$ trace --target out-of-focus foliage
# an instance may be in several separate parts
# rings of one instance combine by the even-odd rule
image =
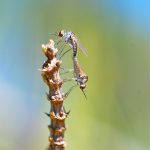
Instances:
[[[66,123],[68,126],[66,133],[67,149],[76,150],[80,150],[84,149],[89,150],[93,149],[106,150],[148,150],[150,147],[150,101],[150,26],[150,2],[147,0],[99,0],[92,1],[88,0],[25,0],[20,1],[14,0],[0,0],[0,95],[1,99],[0,104],[0,149],[3,150],[40,150],[45,149],[48,143],[47,137],[49,133],[47,127],[49,120],[43,113],[48,112],[50,107],[45,95],[47,89],[41,78],[40,74],[37,70],[41,65],[45,59],[41,51],[41,44],[46,42],[51,38],[56,38],[55,36],[51,36],[47,33],[58,31],[62,29],[71,30],[76,34],[88,50],[88,57],[86,57],[79,52],[79,60],[82,67],[89,76],[88,86],[86,92],[88,98],[87,102],[79,88],[74,89],[66,100],[65,104],[67,109],[71,109],[71,113]],[[63,58],[63,63],[66,68],[70,68],[72,64],[71,52]],[[66,83],[63,91],[67,91],[72,84]]]

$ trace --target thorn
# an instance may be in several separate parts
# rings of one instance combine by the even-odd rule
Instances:
[[[45,113],[49,118],[50,116],[50,114],[45,112]]]
[[[71,110],[70,109],[67,113],[65,107],[63,107],[65,114],[69,115]]]
[[[47,93],[45,93],[47,97],[47,100],[50,101],[50,95]]]
[[[43,73],[47,72],[48,70],[48,68],[42,68],[44,69],[39,69],[37,70]]]
[[[68,115],[69,115],[71,111],[70,109],[68,112],[64,112]]]
[[[43,71],[43,70],[39,68],[40,69],[36,69],[41,72]]]

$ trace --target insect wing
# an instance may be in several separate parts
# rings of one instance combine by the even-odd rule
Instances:
[[[75,38],[75,40],[77,44],[84,54],[85,55],[87,56],[88,51],[87,50],[79,40],[74,34]]]

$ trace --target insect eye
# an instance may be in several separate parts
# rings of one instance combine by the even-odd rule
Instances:
[[[62,37],[63,36],[61,32],[61,30],[58,34],[59,37]]]
[[[58,34],[59,37],[63,37],[64,35],[64,31],[62,29]]]

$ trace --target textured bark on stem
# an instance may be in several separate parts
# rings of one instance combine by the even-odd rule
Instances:
[[[68,114],[65,112],[63,104],[64,97],[62,92],[61,87],[63,83],[63,79],[62,81],[59,74],[60,64],[61,66],[61,61],[56,58],[56,55],[58,51],[54,46],[54,41],[52,40],[50,40],[48,44],[44,45],[42,45],[42,49],[44,53],[47,58],[47,62],[46,60],[43,65],[41,70],[39,70],[43,73],[41,73],[43,80],[47,85],[49,89],[49,94],[48,92],[47,97],[51,105],[50,112],[51,113],[47,114],[50,118],[51,123],[48,127],[50,132],[50,135],[49,140],[50,144],[47,150],[64,150],[66,145],[65,141],[64,140],[64,132],[66,129],[65,124],[65,120]]]

